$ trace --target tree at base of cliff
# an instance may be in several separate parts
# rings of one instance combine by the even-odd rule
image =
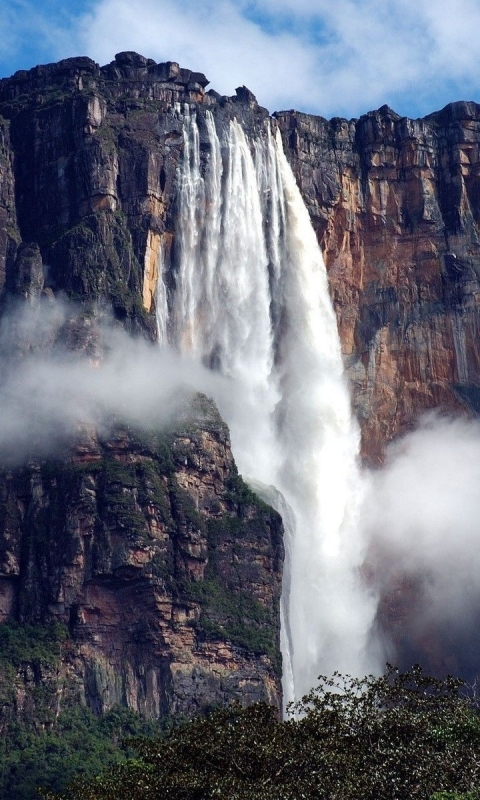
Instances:
[[[71,800],[151,800],[210,800],[217,797],[232,800],[290,800],[334,798],[338,800],[400,800],[438,798],[444,800],[460,795],[466,800],[478,800],[480,793],[474,789],[480,785],[480,720],[473,700],[462,695],[462,681],[449,677],[442,681],[425,676],[419,666],[402,675],[390,666],[384,676],[357,679],[336,674],[330,680],[322,676],[320,684],[292,709],[294,716],[283,723],[278,720],[274,709],[264,704],[244,708],[234,705],[173,729],[165,738],[156,740],[139,739],[134,742],[138,757],[108,771],[93,781],[78,785],[61,798]]]

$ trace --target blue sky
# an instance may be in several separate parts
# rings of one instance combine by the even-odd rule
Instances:
[[[87,55],[101,64],[109,63],[120,50],[135,50],[158,61],[178,61],[182,66],[206,73],[214,90],[232,95],[236,86],[247,85],[270,111],[293,108],[326,116],[357,116],[386,103],[403,115],[418,117],[439,109],[449,102],[462,99],[480,101],[480,0],[34,0],[2,0],[0,8],[0,76],[74,55]]]

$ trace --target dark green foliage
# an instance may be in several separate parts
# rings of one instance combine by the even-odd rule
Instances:
[[[262,769],[274,752],[276,744],[275,732],[281,730],[275,710],[263,704],[258,704],[244,710],[237,705],[172,729],[163,739],[154,740],[138,739],[134,743],[138,757],[110,771],[90,784],[80,785],[66,796],[84,800],[96,798],[107,800],[126,797],[137,800],[162,798],[208,798],[212,797],[231,798],[237,797],[236,790],[241,785],[250,790],[260,779],[270,783],[269,769]]]
[[[200,603],[202,607],[202,614],[200,622],[201,627],[207,637],[227,640],[254,653],[264,653],[268,655],[274,660],[277,655],[275,630],[268,610],[255,598],[245,592],[235,591],[230,591],[217,579],[213,578],[202,581],[190,583],[187,590],[190,598]]]
[[[357,796],[371,800],[419,798],[429,798],[437,790],[468,791],[480,783],[480,721],[476,710],[468,699],[461,696],[462,681],[451,677],[441,680],[425,676],[418,666],[403,675],[390,666],[385,676],[358,680],[336,674],[331,680],[322,676],[320,686],[305,697],[295,709],[298,714],[306,714],[297,725],[303,730],[302,749],[312,772],[319,776],[319,787],[326,787],[329,795],[345,799]]]
[[[184,523],[189,530],[203,531],[205,527],[204,521],[201,515],[198,511],[189,493],[179,485],[175,478],[172,478],[170,485],[170,497],[173,509],[175,514],[178,518],[180,524]]]
[[[61,791],[76,778],[91,777],[106,767],[118,763],[132,753],[122,742],[127,737],[142,735],[154,735],[160,731],[157,723],[145,721],[128,709],[114,708],[102,717],[95,717],[90,710],[74,703],[71,687],[63,684],[60,695],[57,671],[63,648],[68,645],[68,631],[62,624],[37,625],[10,622],[0,625],[0,800],[35,800],[37,786],[43,786],[55,791]],[[63,705],[60,711],[60,699]]]
[[[294,708],[298,716],[282,723],[277,720],[275,710],[261,703],[245,709],[235,705],[172,730],[163,739],[135,741],[137,757],[109,770],[91,782],[79,784],[63,797],[73,800],[210,800],[217,798],[232,800],[423,800],[478,800],[480,780],[480,722],[473,701],[461,696],[462,682],[450,677],[442,681],[426,677],[418,666],[404,675],[390,667],[384,677],[356,679],[336,674],[330,679],[322,677],[319,685]]]
[[[129,432],[133,446],[138,448],[147,455],[153,457],[159,473],[166,476],[172,474],[174,470],[174,465],[171,448],[171,442],[167,433],[130,427]]]
[[[245,482],[238,473],[232,472],[226,482],[227,495],[229,499],[236,508],[241,517],[247,509],[253,507],[260,511],[265,509],[271,516],[272,508],[262,501]]]
[[[144,535],[145,527],[145,520],[135,501],[135,495],[134,490],[137,484],[136,465],[122,462],[112,458],[105,458],[103,470],[99,485],[100,495],[99,508],[108,528],[113,531],[122,531],[129,539]]]
[[[480,796],[480,789],[475,790],[463,793],[451,792],[447,791],[443,792],[437,792],[432,796],[432,800],[479,800]]]
[[[249,563],[252,545],[269,558],[272,546],[270,525],[276,513],[257,497],[237,473],[232,472],[226,482],[227,493],[225,499],[230,510],[220,516],[207,518],[206,527],[208,550],[208,563],[204,580],[185,584],[181,588],[189,598],[199,603],[202,611],[197,627],[201,638],[226,640],[252,653],[268,655],[275,670],[280,674],[281,664],[277,637],[278,627],[271,605],[265,605],[252,594],[252,583],[256,578],[255,566]],[[186,503],[184,513],[194,526],[198,513]],[[206,525],[200,517],[197,524]],[[244,548],[247,540],[249,548]]]
[[[72,227],[65,229],[54,226],[44,229],[39,237],[44,260],[51,264],[51,282],[57,287],[63,288],[70,298],[83,302],[107,297],[115,315],[120,321],[137,320],[140,324],[149,326],[149,316],[143,307],[141,293],[141,282],[142,270],[134,251],[131,233],[128,226],[126,217],[122,212],[105,209],[85,216]]]
[[[53,664],[58,660],[62,642],[68,637],[68,632],[65,626],[58,623],[43,626],[39,625],[21,624],[13,621],[0,625],[0,668],[10,665],[17,668],[24,662],[40,662],[46,664]]]
[[[104,769],[124,761],[133,752],[122,743],[126,737],[158,734],[158,725],[141,720],[137,715],[127,709],[115,708],[100,718],[95,717],[86,707],[75,707],[62,712],[49,727],[34,727],[31,721],[14,722],[3,719],[3,737],[0,741],[0,800],[33,800],[37,797],[36,788],[41,787],[57,792],[63,791],[67,785],[80,778],[89,778]]]

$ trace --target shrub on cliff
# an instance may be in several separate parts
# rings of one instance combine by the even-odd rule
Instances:
[[[425,676],[420,668],[402,674],[390,667],[383,677],[369,677],[359,680],[337,674],[330,678],[320,678],[320,684],[295,706],[288,721],[280,722],[272,708],[260,703],[245,709],[235,705],[173,729],[164,738],[155,740],[137,739],[134,743],[138,758],[116,766],[92,781],[79,784],[63,797],[72,800],[155,800],[161,798],[176,800],[294,800],[324,798],[339,800],[406,800],[412,798],[431,798],[435,792],[467,793],[468,800],[477,798],[474,788],[480,784],[480,723],[473,700],[462,695],[462,681],[449,677],[442,681]]]

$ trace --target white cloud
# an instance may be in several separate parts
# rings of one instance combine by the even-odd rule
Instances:
[[[260,102],[271,110],[294,107],[330,116],[336,114],[357,115],[386,102],[411,115],[436,110],[436,104],[463,98],[461,82],[473,92],[472,77],[480,68],[480,40],[474,35],[480,24],[480,7],[477,0],[445,0],[440,9],[428,0],[296,0],[265,0],[234,2],[230,0],[208,0],[201,4],[187,0],[145,0],[140,7],[129,0],[100,0],[81,21],[78,42],[82,50],[102,63],[111,60],[115,52],[132,49],[159,60],[174,60],[189,68],[205,72],[215,90],[232,95],[236,86],[245,84],[256,94]],[[455,95],[442,95],[442,89],[456,91]],[[423,102],[423,109],[417,109],[417,101]]]
[[[286,97],[304,96],[303,79],[314,71],[313,54],[302,46],[302,42],[286,32],[273,38],[251,21],[231,2],[206,2],[200,5],[189,1],[149,0],[143,3],[141,13],[136,6],[122,0],[102,0],[93,12],[83,19],[81,37],[85,50],[102,64],[112,60],[114,53],[123,50],[134,50],[157,60],[178,61],[182,66],[205,73],[216,90],[225,94],[233,94],[236,87],[246,85],[254,91],[258,86],[260,102],[268,102],[272,109]]]
[[[85,321],[80,309],[57,300],[52,304],[31,307],[26,304],[17,304],[0,322],[0,451],[5,462],[20,463],[33,454],[47,456],[61,450],[78,431],[80,423],[94,426],[107,431],[112,419],[147,428],[161,428],[181,409],[181,405],[194,389],[210,394],[223,386],[222,379],[186,358],[181,359],[171,351],[129,336],[109,319]],[[73,352],[61,343],[61,333],[73,324],[77,332],[82,330],[90,351]]]
[[[0,11],[1,28],[0,57],[4,64],[14,61],[14,53],[35,53],[30,58],[49,61],[73,55],[89,55],[104,65],[120,50],[134,50],[159,61],[171,60],[206,74],[215,90],[232,95],[237,86],[246,84],[270,111],[293,107],[328,117],[335,115],[355,116],[386,103],[404,115],[417,116],[431,112],[456,99],[480,99],[480,39],[476,34],[480,25],[480,0],[443,0],[440,6],[429,0],[252,0],[143,0],[142,4],[124,0],[90,0],[69,4],[47,0],[6,0]],[[34,62],[20,64],[27,69]]]

